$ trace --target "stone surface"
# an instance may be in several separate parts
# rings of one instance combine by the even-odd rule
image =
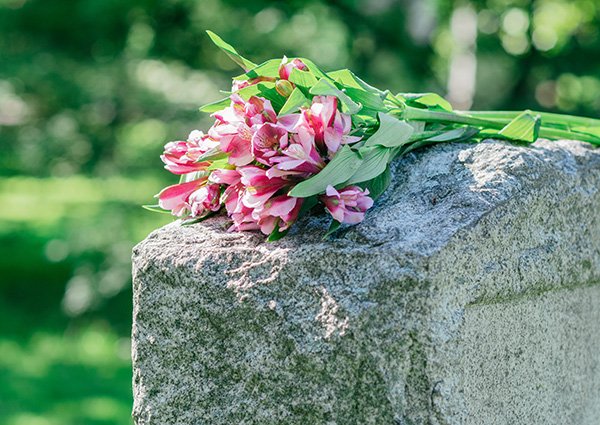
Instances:
[[[220,217],[185,228],[176,222],[154,232],[134,249],[134,417],[137,424],[512,424],[598,424],[600,409],[600,151],[579,142],[538,142],[529,148],[489,141],[479,144],[444,144],[407,157],[395,163],[393,184],[361,224],[322,241],[327,219],[319,215],[302,221],[291,235],[277,243],[265,243],[262,236],[251,233],[226,233],[227,221]]]

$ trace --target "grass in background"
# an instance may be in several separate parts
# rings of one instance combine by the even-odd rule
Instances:
[[[164,183],[150,177],[118,178],[102,180],[80,177],[43,179],[15,177],[0,180],[0,203],[8,208],[0,209],[0,244],[2,248],[0,286],[0,423],[8,425],[34,425],[129,424],[132,401],[131,383],[130,336],[131,323],[130,255],[133,244],[142,239],[152,230],[169,221],[169,217],[144,211],[139,205],[148,202]]]

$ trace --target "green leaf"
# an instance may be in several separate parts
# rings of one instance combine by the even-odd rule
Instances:
[[[240,96],[244,99],[247,100],[253,96],[257,96],[265,98],[271,101],[273,107],[278,110],[283,106],[286,101],[286,99],[277,92],[274,82],[265,81],[243,88],[236,92]]]
[[[142,205],[142,209],[143,208],[150,211],[165,214],[171,214],[171,212],[163,209],[158,205]]]
[[[346,184],[355,184],[374,179],[375,178],[385,171],[390,161],[391,149],[378,146],[372,147],[362,147],[359,151],[363,158],[363,162],[361,166],[350,178]]]
[[[446,111],[451,112],[452,108],[451,104],[445,99],[439,95],[435,93],[403,93],[399,95],[404,98],[409,104],[416,104],[427,107],[430,109],[434,109]]]
[[[196,162],[210,161],[214,161],[229,157],[228,156],[228,154],[222,151],[219,146],[217,146],[210,149],[199,156],[197,157]]]
[[[346,94],[336,87],[333,83],[329,81],[325,78],[321,78],[310,90],[310,94],[315,95],[334,96],[338,98],[346,109],[349,114],[355,114],[360,111],[361,105],[356,103]]]
[[[229,106],[230,106],[231,101],[229,97],[222,99],[205,105],[199,108],[200,113],[201,112],[208,113],[213,113],[221,110]]]
[[[211,217],[212,217],[218,213],[218,211],[214,212],[215,211],[210,211],[210,212],[203,216],[195,218],[186,219],[182,220],[181,225],[183,226],[187,226],[201,222]]]
[[[324,192],[328,185],[336,186],[345,182],[361,167],[362,160],[358,153],[354,151],[347,145],[343,145],[333,158],[319,173],[295,186],[289,193],[290,196],[305,198],[310,196],[319,194]]]
[[[332,221],[326,233],[324,234],[323,239],[325,239],[332,235],[334,233],[341,227],[341,223],[336,220],[332,220]]]
[[[304,215],[309,212],[312,208],[318,204],[318,200],[317,196],[310,196],[312,197],[305,198],[300,209],[298,216],[300,217]]]
[[[274,229],[268,237],[267,240],[269,242],[273,242],[278,240],[282,238],[289,232],[290,228],[290,227],[282,231],[279,230],[279,223],[280,219],[278,219]]]
[[[233,167],[229,164],[228,160],[228,156],[224,158],[213,161],[211,165],[207,168],[207,171],[211,171],[219,169],[230,169]]]
[[[293,68],[288,79],[291,82],[299,86],[304,88],[309,89],[315,85],[318,81],[314,74],[309,71],[303,71],[296,68]]]
[[[378,113],[380,124],[378,130],[367,140],[364,146],[367,147],[375,146],[396,147],[404,145],[410,138],[414,131],[414,127],[404,121],[385,113]]]
[[[305,58],[297,58],[299,59],[307,66],[309,70],[317,79],[324,78],[329,78],[314,62],[309,59]]]
[[[401,153],[405,154],[411,151],[430,145],[438,143],[455,142],[469,140],[480,133],[480,130],[474,127],[462,127],[446,131],[441,131],[432,136],[419,139],[407,146]]]
[[[242,88],[235,93],[237,94],[246,100],[248,100],[250,97],[260,95],[261,93],[272,89],[275,90],[275,83],[268,81],[265,81]]]
[[[379,112],[387,111],[387,108],[384,103],[381,97],[374,93],[355,88],[344,86],[344,90],[345,94],[349,96],[353,101],[359,104],[364,108],[373,110]]]
[[[532,143],[536,141],[538,137],[541,124],[541,119],[539,115],[535,115],[535,116],[528,111],[524,111],[507,124],[507,125],[498,132],[498,135],[509,140],[519,142]]]
[[[216,34],[211,31],[207,30],[206,32],[214,44],[227,54],[232,60],[246,71],[255,68],[257,65],[254,63],[243,57],[236,51],[234,47],[227,43]]]
[[[380,197],[385,191],[389,186],[391,182],[391,172],[389,166],[383,172],[373,179],[362,183],[358,185],[365,189],[369,189],[369,196],[374,200]]]
[[[431,142],[443,142],[458,141],[472,138],[474,136],[479,133],[479,129],[472,127],[461,127],[444,132],[438,135],[425,139],[426,141]]]
[[[327,77],[328,76],[337,82],[349,87],[377,94],[383,99],[388,94],[368,84],[358,77],[348,69],[342,69],[340,70],[334,71],[327,73]]]
[[[310,102],[297,86],[292,92],[278,114],[280,116],[293,113],[297,111],[304,106],[310,106]]]
[[[234,77],[234,80],[243,81],[256,78],[275,78],[279,76],[279,68],[281,63],[281,59],[272,59],[266,61],[259,65],[253,68],[247,72],[241,75]]]

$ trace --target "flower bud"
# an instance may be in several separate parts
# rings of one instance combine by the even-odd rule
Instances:
[[[275,87],[277,91],[281,96],[285,97],[289,97],[294,89],[294,88],[293,84],[286,80],[278,80],[275,85]]]

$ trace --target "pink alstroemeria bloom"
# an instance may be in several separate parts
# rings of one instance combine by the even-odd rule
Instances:
[[[290,60],[285,56],[284,56],[280,65],[279,70],[279,76],[281,79],[288,80],[293,69],[306,70],[307,66],[301,60],[297,58]]]
[[[349,186],[338,191],[333,186],[329,185],[326,189],[326,194],[320,197],[328,212],[332,215],[334,219],[341,223],[351,224],[355,224],[360,222],[364,219],[365,213],[373,204],[373,200],[368,196],[369,192],[367,188],[363,191],[359,186]]]
[[[216,169],[210,174],[209,179],[210,182],[215,183],[222,184],[230,186],[239,183],[241,177],[237,169]]]
[[[319,153],[316,147],[314,137],[308,129],[300,127],[297,133],[292,135],[289,146],[282,151],[280,155],[272,158],[270,161],[276,165],[267,171],[267,176],[272,177],[293,174],[299,174],[307,176],[318,173],[325,165],[324,160]]]
[[[267,99],[255,96],[252,96],[245,105],[245,115],[248,125],[253,125],[262,124],[268,122],[275,123],[277,120],[277,115],[272,106],[271,102]]]
[[[214,147],[218,146],[217,142],[211,140],[208,136],[197,130],[193,130],[187,141],[176,141],[170,142],[165,145],[164,152],[160,159],[165,163],[165,168],[174,174],[179,175],[204,170],[211,164],[205,161],[198,162],[198,157]]]
[[[159,206],[165,210],[170,210],[173,215],[181,217],[186,214],[190,207],[188,202],[189,196],[201,186],[206,183],[206,176],[204,178],[184,183],[174,185],[167,187],[160,192],[157,196],[159,200]]]
[[[211,211],[216,213],[220,208],[220,185],[216,184],[205,184],[190,194],[187,202],[190,207],[190,213],[191,217],[199,217]]]
[[[253,211],[252,216],[258,224],[262,233],[268,235],[272,233],[277,226],[279,231],[283,231],[289,228],[297,219],[303,200],[302,198],[290,197],[286,195],[280,195],[270,199],[261,206]]]
[[[241,176],[241,183],[245,188],[241,201],[246,207],[255,209],[261,207],[265,202],[279,191],[290,185],[289,181],[280,177],[269,178],[266,173],[267,170],[254,166],[246,166],[238,169]]]
[[[342,113],[337,109],[338,103],[337,97],[333,96],[314,96],[311,107],[303,112],[303,118],[313,130],[315,134],[315,139],[318,145],[324,143],[331,158],[337,151],[342,144],[356,142],[361,138],[348,135],[351,129],[351,119],[349,115]]]
[[[211,138],[220,143],[221,150],[230,154],[229,161],[232,165],[241,166],[247,165],[253,161],[251,141],[255,130],[254,126],[268,122],[276,122],[276,114],[272,107],[270,101],[257,97],[253,97],[247,102],[238,95],[234,93],[231,97],[231,105],[223,110],[214,113],[213,115],[217,120],[208,133]]]
[[[252,140],[252,152],[256,160],[264,165],[271,166],[273,157],[279,154],[280,151],[288,146],[288,131],[280,125],[268,122],[259,126],[257,130],[253,135]]]
[[[338,99],[334,96],[315,96],[310,107],[297,114],[291,114],[280,117],[278,122],[290,132],[297,133],[300,128],[305,128],[313,134],[317,147],[324,152],[326,150],[329,158],[333,157],[342,144],[353,143],[358,141],[362,138],[349,135],[351,128],[351,117],[347,114],[342,113],[337,109]]]
[[[244,185],[240,181],[227,187],[220,200],[224,203],[228,215],[232,220],[233,224],[227,231],[232,231],[257,230],[259,226],[256,220],[252,217],[253,209],[244,205],[242,201],[245,191]]]

